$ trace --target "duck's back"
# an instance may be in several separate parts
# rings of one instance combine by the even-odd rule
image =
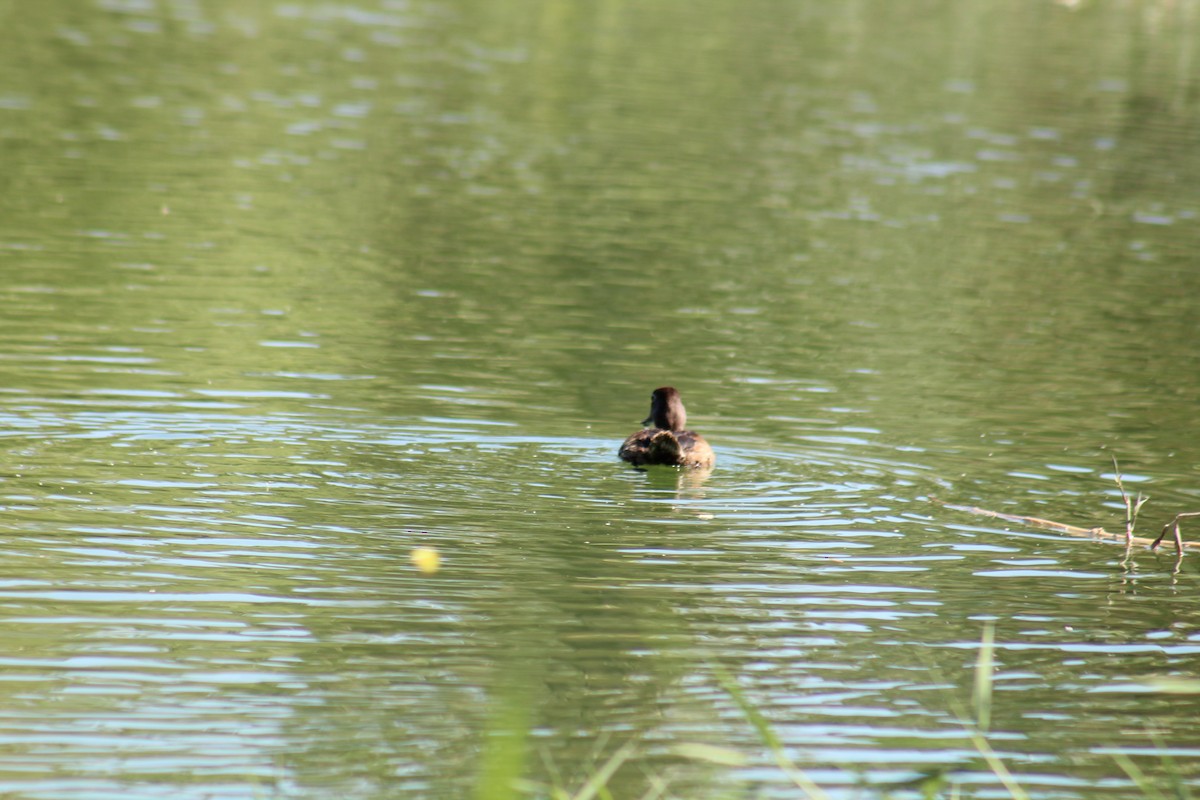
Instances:
[[[707,468],[713,465],[715,458],[712,448],[700,435],[688,430],[676,431],[653,428],[648,428],[634,433],[627,438],[619,450],[619,457],[636,465],[653,464]]]
[[[636,465],[645,464],[653,435],[659,431],[655,429],[643,429],[628,436],[619,449],[619,457]]]
[[[674,431],[674,437],[678,440],[683,458],[679,463],[686,466],[707,468],[712,466],[715,461],[715,455],[711,447],[703,437],[692,431]]]

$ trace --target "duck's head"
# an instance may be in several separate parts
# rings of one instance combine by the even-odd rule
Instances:
[[[686,411],[678,391],[673,387],[661,387],[654,390],[651,397],[651,407],[649,417],[643,421],[643,425],[653,424],[654,428],[676,431],[683,431],[686,427]]]

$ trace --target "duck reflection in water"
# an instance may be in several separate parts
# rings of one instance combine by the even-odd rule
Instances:
[[[669,386],[655,389],[651,396],[650,415],[642,424],[652,426],[631,434],[622,444],[619,451],[620,458],[637,466],[652,465],[668,465],[710,470],[716,460],[711,446],[698,434],[686,429],[686,411],[677,390]]]

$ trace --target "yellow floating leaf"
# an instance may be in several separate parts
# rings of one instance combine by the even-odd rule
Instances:
[[[424,574],[431,575],[437,572],[440,567],[440,555],[436,549],[429,547],[416,547],[411,552],[410,559],[414,566]]]

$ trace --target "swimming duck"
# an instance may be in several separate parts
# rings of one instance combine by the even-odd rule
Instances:
[[[702,437],[694,432],[686,430],[686,412],[678,391],[673,387],[660,387],[652,392],[650,415],[642,424],[654,426],[632,433],[620,447],[619,457],[637,466],[649,464],[684,466],[698,468],[711,468],[716,458],[711,447]]]

